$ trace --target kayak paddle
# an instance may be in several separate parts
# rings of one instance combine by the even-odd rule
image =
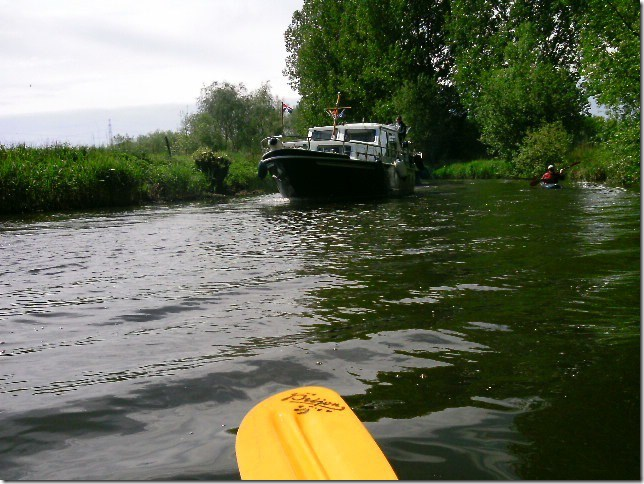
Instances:
[[[532,186],[532,187],[538,184],[542,179],[541,177],[537,176],[530,182],[530,186]],[[565,168],[564,166],[564,170],[566,170],[581,163],[581,161],[580,161],[573,163]]]
[[[291,389],[274,395],[264,400],[251,409],[241,422],[236,439],[236,456],[241,478],[245,480],[397,480],[396,476],[390,464],[367,429],[338,393],[325,387],[310,386]]]

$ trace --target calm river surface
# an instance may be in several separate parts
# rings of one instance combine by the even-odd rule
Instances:
[[[577,184],[558,191],[531,189],[526,182],[468,181],[432,184],[406,199],[363,203],[295,203],[271,195],[207,204],[202,203],[0,220],[0,479],[38,480],[239,479],[234,452],[235,431],[247,410],[269,395],[296,385],[324,385],[341,393],[380,444],[401,479],[640,479],[640,193]]]

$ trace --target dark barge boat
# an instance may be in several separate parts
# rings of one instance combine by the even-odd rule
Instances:
[[[285,141],[280,137],[269,137],[264,140],[267,149],[258,166],[258,176],[263,179],[268,173],[273,177],[282,196],[295,199],[318,198],[380,198],[413,194],[416,183],[416,172],[420,154],[412,155],[409,142],[401,142],[397,126],[374,123],[354,123],[310,128],[306,140]]]

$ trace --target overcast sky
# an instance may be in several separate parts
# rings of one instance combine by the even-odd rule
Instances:
[[[193,104],[204,86],[216,81],[243,83],[250,90],[256,89],[264,82],[269,82],[274,95],[292,100],[298,97],[282,74],[285,64],[284,33],[291,21],[293,11],[302,7],[302,0],[0,0],[0,116],[93,108],[105,109],[156,104]]]

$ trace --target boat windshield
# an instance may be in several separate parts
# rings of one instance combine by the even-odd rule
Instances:
[[[317,151],[321,152],[342,154],[349,155],[350,155],[351,151],[351,146],[346,146],[335,145],[331,146],[319,146],[317,147]]]
[[[326,141],[331,140],[332,136],[332,130],[312,130],[310,137],[312,141]]]
[[[376,135],[376,129],[347,129],[345,136],[345,141],[352,141],[373,142],[377,140]]]

